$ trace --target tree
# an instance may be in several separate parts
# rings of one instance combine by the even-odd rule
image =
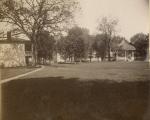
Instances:
[[[116,31],[116,27],[118,23],[118,20],[117,19],[113,19],[105,17],[103,17],[100,22],[98,26],[98,29],[101,33],[106,35],[106,43],[107,49],[108,59],[110,62],[111,58],[110,54],[111,50],[111,42],[112,38]]]
[[[145,60],[146,56],[148,53],[147,52],[149,41],[149,35],[147,35],[143,33],[139,33],[135,34],[133,37],[132,36],[130,40],[133,45],[135,46],[136,50],[136,57],[139,57],[143,60]]]
[[[84,31],[85,33],[85,31],[86,30],[79,27],[75,26],[77,27],[74,27],[70,29],[69,28],[68,35],[64,37],[63,37],[58,41],[57,45],[57,49],[58,51],[65,60],[68,58],[69,58],[71,62],[73,60],[77,61],[80,60],[85,57],[86,48],[86,44],[85,40],[86,42],[85,38],[86,39]]]
[[[82,35],[81,36],[84,42],[84,46],[85,50],[84,53],[84,57],[86,60],[89,56],[90,58],[90,53],[92,53],[92,43],[90,42],[93,42],[93,38],[90,34],[89,36],[89,30],[86,28],[81,28],[82,30]]]
[[[123,41],[127,41],[126,38],[118,35],[116,37],[115,35],[112,39],[110,45],[111,43],[111,49],[115,49],[119,47],[117,46]]]
[[[93,45],[95,41],[95,36],[93,35],[88,35],[86,42],[86,46],[85,51],[86,49],[86,53],[85,57],[90,59],[90,63],[92,61],[94,49]]]
[[[95,41],[93,44],[93,48],[96,52],[96,56],[98,59],[98,61],[100,56],[102,61],[103,61],[106,55],[106,47],[107,49],[106,42],[106,38],[107,38],[105,34],[98,34],[97,36],[96,34]]]
[[[39,36],[37,46],[38,62],[42,63],[41,62],[41,59],[43,59],[43,64],[45,64],[45,60],[51,60],[53,58],[53,54],[55,47],[55,42],[54,37],[50,35],[48,31],[44,31],[40,33]]]
[[[85,43],[83,35],[83,29],[79,27],[73,27],[73,28],[69,30],[67,38],[70,43],[70,45],[72,52],[72,56],[70,57],[73,57],[75,61],[80,59],[80,60],[84,57],[85,53]]]
[[[5,22],[9,24],[14,26],[17,31],[26,35],[31,41],[33,45],[33,50],[35,62],[36,64],[37,54],[37,42],[40,32],[46,29],[47,30],[48,30],[51,35],[53,35],[57,34],[62,31],[64,27],[73,17],[74,10],[77,8],[77,2],[74,0],[3,0],[2,2],[1,0],[0,16],[1,22]]]
[[[70,42],[66,39],[66,35],[65,38],[63,35],[57,42],[57,51],[66,62],[67,58],[71,58],[70,57],[72,54],[71,46]]]

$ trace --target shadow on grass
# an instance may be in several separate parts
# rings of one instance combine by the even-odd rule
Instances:
[[[48,78],[38,78],[24,79],[10,82],[2,85],[2,92],[3,98],[2,102],[3,106],[3,120],[143,120],[146,113],[148,109],[149,95],[149,81],[141,82],[127,82],[117,83],[112,81],[104,80],[100,80],[88,81],[84,82],[78,80],[78,78],[65,79],[62,77],[50,77]]]

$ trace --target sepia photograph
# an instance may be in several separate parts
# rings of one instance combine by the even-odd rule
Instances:
[[[0,120],[150,120],[150,72],[149,25],[149,0],[0,0]]]

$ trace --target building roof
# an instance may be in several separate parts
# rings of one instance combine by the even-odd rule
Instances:
[[[136,50],[134,46],[129,43],[128,41],[124,40],[119,44],[119,48],[122,50]]]
[[[132,51],[137,49],[126,40],[122,40],[119,44],[115,45],[112,46],[112,49],[115,50],[132,50]]]
[[[5,38],[5,39],[0,40],[0,44],[10,44],[14,43],[21,44],[30,43],[31,41],[19,38],[13,38],[12,36],[11,40]]]

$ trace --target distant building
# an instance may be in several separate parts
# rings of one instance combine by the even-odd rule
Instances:
[[[97,55],[96,51],[93,50],[91,53],[91,50],[88,54],[88,58],[86,59],[90,62],[100,62],[101,60],[101,58],[97,58],[97,57],[96,53]]]
[[[11,37],[11,33],[9,32],[8,31],[7,37],[6,39],[0,40],[0,65],[4,66],[5,67],[10,67],[25,66],[31,64],[32,58],[31,42],[30,41],[18,38],[15,38]]]
[[[126,40],[122,40],[121,43],[120,43],[117,45],[112,45],[111,54],[111,56],[115,58],[116,61],[134,61],[135,60],[135,56],[134,56],[136,48],[127,41]]]
[[[111,49],[110,53],[111,61],[133,61],[135,60],[135,56],[134,55],[136,50],[134,46],[127,41],[125,40],[123,40],[119,43],[115,43],[111,44]],[[92,51],[92,52],[93,53],[89,52],[88,59],[86,60],[93,62],[97,61],[101,61],[101,58],[97,58],[96,53],[96,51]],[[106,56],[104,60],[107,61],[108,61],[108,54],[106,51]]]
[[[148,47],[147,49],[147,53],[145,61],[148,62],[150,62],[150,49]]]
[[[135,60],[135,54],[136,48],[131,44],[127,41],[126,40],[122,40],[121,42],[117,44],[115,43],[114,42],[111,46],[110,58],[111,56],[111,61],[130,61],[130,62]],[[83,59],[83,61],[86,60],[84,61],[95,62],[102,61],[100,57],[98,58],[97,59],[96,52],[97,51],[92,50],[94,51],[89,51],[88,56],[87,58]],[[54,58],[55,58],[55,62],[65,62],[65,61],[62,56],[58,53],[57,53]],[[107,61],[108,59],[108,55],[106,52],[106,56],[104,60]],[[70,60],[71,59],[66,59],[66,62],[69,62]]]

